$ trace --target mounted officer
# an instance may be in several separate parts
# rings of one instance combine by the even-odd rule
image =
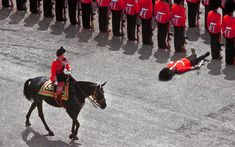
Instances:
[[[50,79],[56,86],[56,82],[57,84],[58,82],[56,92],[57,94],[57,98],[56,96],[57,101],[61,101],[62,93],[62,91],[64,87],[65,83],[71,76],[69,76],[71,73],[71,68],[69,64],[67,59],[65,58],[64,54],[66,51],[62,46],[61,48],[57,50],[56,54],[57,58],[53,60],[52,64],[51,65],[51,74]],[[68,73],[69,74],[65,74],[64,71],[65,67],[67,69]]]

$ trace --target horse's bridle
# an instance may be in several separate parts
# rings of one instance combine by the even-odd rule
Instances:
[[[102,100],[98,100],[96,96],[97,95],[97,91],[98,87],[97,89],[98,86],[97,86],[92,95],[91,94],[91,98],[90,96],[88,97],[90,101],[94,106],[95,108],[96,106],[96,108],[100,106],[100,102],[101,103],[106,99],[102,98]]]

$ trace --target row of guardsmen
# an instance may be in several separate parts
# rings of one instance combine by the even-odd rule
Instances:
[[[161,49],[169,49],[170,47],[169,40],[170,42],[170,25],[173,25],[174,29],[174,44],[175,52],[186,52],[184,45],[185,43],[185,34],[186,20],[188,17],[188,25],[190,28],[199,27],[200,11],[200,6],[201,0],[174,0],[172,3],[172,0],[66,0],[43,0],[43,9],[44,17],[54,17],[53,10],[53,5],[55,2],[55,11],[56,21],[66,21],[66,11],[68,6],[69,17],[70,23],[73,25],[80,23],[79,16],[80,18],[80,10],[82,13],[82,26],[86,29],[94,28],[93,19],[94,21],[93,2],[96,2],[98,9],[98,14],[99,31],[106,33],[110,32],[109,25],[109,21],[110,9],[112,14],[112,32],[114,36],[124,36],[123,29],[125,23],[123,16],[125,13],[127,21],[127,34],[128,40],[132,41],[139,40],[139,27],[142,26],[142,44],[153,45],[152,34],[153,36],[153,30],[152,19],[156,20],[158,30],[157,34],[158,46]],[[227,64],[234,64],[235,52],[234,42],[235,34],[235,19],[233,16],[234,7],[235,0],[202,0],[202,3],[205,7],[205,16],[204,14],[205,28],[210,34],[211,40],[211,47],[212,59],[220,59],[223,57],[220,55],[221,49],[221,34],[226,38],[225,53],[225,60]],[[29,0],[30,13],[39,14],[40,0]],[[17,10],[26,10],[26,0],[16,0]],[[12,0],[2,0],[3,7],[9,7],[13,4]],[[223,17],[216,11],[219,7],[222,9]],[[188,8],[188,15],[186,18],[186,12],[185,1],[187,2]]]

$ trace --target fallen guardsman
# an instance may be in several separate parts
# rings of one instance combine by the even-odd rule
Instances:
[[[167,64],[167,67],[162,69],[159,74],[159,80],[163,81],[167,81],[171,79],[176,74],[181,74],[191,70],[200,69],[201,65],[202,67],[202,62],[204,61],[206,57],[210,55],[210,53],[208,52],[203,55],[202,55],[198,57],[197,56],[194,49],[191,49],[192,54],[190,56],[182,58],[176,61],[171,61],[171,62]]]

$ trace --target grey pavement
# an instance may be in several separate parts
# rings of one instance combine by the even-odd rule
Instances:
[[[172,41],[172,52],[158,50],[157,46],[156,29],[154,33],[154,47],[145,46],[140,43],[130,42],[125,38],[112,37],[112,33],[108,36],[104,34],[99,34],[96,23],[94,31],[84,30],[79,27],[61,23],[56,23],[54,19],[42,19],[44,17],[2,8],[0,12],[0,102],[0,146],[5,147],[67,147],[71,146],[96,147],[231,147],[235,146],[235,66],[225,66],[224,58],[220,61],[212,61],[206,62],[198,75],[196,71],[191,71],[181,75],[174,76],[172,80],[167,82],[158,81],[158,72],[170,61],[181,57],[181,54],[174,54]],[[78,133],[79,141],[73,141],[69,140],[72,121],[63,108],[55,108],[45,103],[43,104],[45,119],[56,135],[52,137],[46,136],[47,132],[37,114],[37,109],[32,113],[31,120],[32,125],[29,129],[25,127],[25,116],[31,104],[24,96],[22,92],[24,82],[29,78],[45,75],[49,77],[51,61],[55,58],[55,52],[61,45],[67,49],[66,55],[73,69],[72,75],[78,80],[86,80],[98,83],[108,82],[104,88],[107,104],[107,108],[103,110],[97,109],[87,100],[78,118],[81,125]],[[195,48],[198,55],[210,51],[209,42],[209,35],[204,32],[202,19],[200,19],[201,29],[187,29],[188,42],[186,46],[188,53],[191,47]],[[224,48],[222,54],[224,55]]]

